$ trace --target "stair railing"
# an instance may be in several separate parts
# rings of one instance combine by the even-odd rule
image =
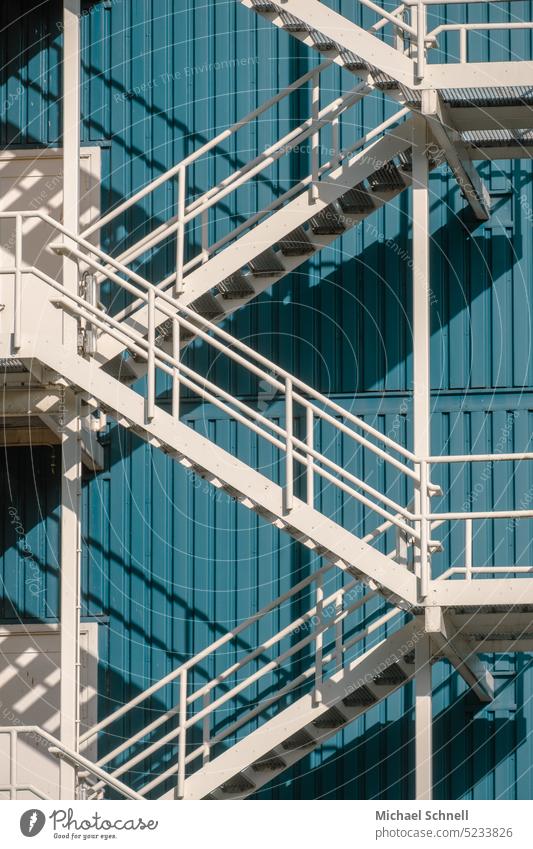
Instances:
[[[288,515],[293,507],[294,464],[298,463],[304,470],[308,486],[307,499],[309,506],[314,506],[314,482],[318,476],[358,501],[383,519],[393,521],[398,528],[420,540],[421,532],[414,527],[413,513],[330,458],[314,444],[315,423],[326,423],[349,439],[354,446],[366,450],[401,475],[406,484],[420,486],[420,464],[415,455],[405,447],[274,363],[166,293],[158,290],[143,278],[42,212],[0,213],[0,219],[15,219],[17,249],[14,268],[2,269],[2,273],[15,275],[14,326],[15,351],[21,346],[22,278],[33,274],[62,296],[52,299],[56,306],[76,315],[87,326],[115,339],[137,356],[146,359],[148,368],[145,398],[147,424],[164,411],[156,406],[156,375],[160,372],[170,377],[172,386],[172,415],[179,420],[181,389],[185,388],[201,399],[210,403],[278,449],[285,465],[285,507]],[[69,243],[56,245],[56,250],[86,264],[95,272],[102,271],[103,263],[117,270],[106,272],[109,278],[127,292],[146,304],[148,309],[148,338],[134,327],[118,321],[89,300],[66,290],[62,284],[35,267],[25,268],[22,261],[23,222],[30,218],[44,220],[53,230],[69,238]],[[282,398],[285,410],[285,427],[268,418],[252,406],[241,401],[181,361],[179,343],[185,332],[202,340],[216,355],[227,358]],[[156,345],[156,327],[164,322],[170,322],[174,342],[172,355]],[[307,431],[303,439],[294,433],[294,409],[296,405],[304,411]]]
[[[9,791],[11,800],[19,798],[18,794],[23,791],[28,791],[42,799],[48,798],[40,789],[34,786],[19,782],[17,773],[20,760],[20,753],[18,745],[20,737],[39,747],[45,747],[50,754],[68,761],[77,769],[82,770],[97,780],[101,786],[109,787],[124,798],[143,800],[144,797],[79,753],[66,746],[59,740],[39,726],[4,726],[0,727],[0,738],[8,738],[8,744],[10,776],[8,784],[0,789]]]
[[[394,607],[361,627],[358,614],[377,593],[367,590],[354,578],[343,587],[324,594],[325,581],[338,575],[337,567],[330,563],[317,570],[206,648],[139,694],[80,736],[80,743],[85,744],[174,682],[178,682],[178,698],[176,706],[159,712],[157,716],[97,761],[98,768],[107,767],[137,745],[139,749],[108,772],[114,779],[131,771],[140,763],[168,746],[178,745],[176,761],[138,790],[143,797],[173,776],[177,776],[177,796],[182,797],[187,766],[197,760],[209,761],[213,748],[294,692],[312,689],[315,702],[320,703],[323,678],[343,668],[355,652],[360,653],[362,643],[394,620],[402,612]],[[249,646],[253,634],[245,639],[243,635],[276,611],[279,617],[314,587],[315,604],[303,614],[295,618],[254,648]],[[223,648],[222,657],[227,656],[230,642],[236,651],[244,644],[245,653],[216,675],[195,688],[193,678],[195,674],[205,679],[206,662]],[[218,709],[238,699],[242,701],[239,718],[217,732],[212,731]],[[250,688],[274,673],[288,675],[290,679],[259,697],[246,695]],[[309,651],[304,670],[291,674],[294,662],[304,650]],[[188,744],[193,727],[202,728],[202,744]],[[102,788],[103,782],[97,782],[92,789],[94,795]],[[383,533],[390,529],[392,523],[384,523],[379,530]],[[164,736],[154,740],[152,735],[160,728]],[[254,663],[254,670],[246,674],[244,669]],[[366,541],[377,535],[376,531],[366,536]],[[327,642],[324,637],[329,631],[333,635]],[[171,723],[169,732],[163,728]]]
[[[187,274],[210,259],[229,244],[264,220],[302,192],[317,185],[318,181],[335,168],[340,166],[359,151],[363,157],[366,152],[364,148],[408,116],[410,110],[406,107],[399,110],[345,148],[341,149],[318,168],[318,177],[313,172],[297,182],[258,212],[253,214],[228,233],[210,245],[204,240],[201,254],[194,257],[184,264],[183,271]],[[141,254],[155,245],[153,239],[160,240],[168,235],[167,227],[172,226],[176,219],[173,219],[148,236],[141,246],[134,247],[135,256],[128,253],[125,260],[123,255],[117,259],[128,264]],[[131,315],[143,303],[135,299],[121,311],[116,314],[116,318],[123,319]],[[166,290],[175,283],[175,274],[171,273],[155,285],[157,289]],[[97,275],[97,279],[100,283],[106,278],[106,272]]]
[[[312,177],[310,189],[312,193],[323,170],[320,161],[320,132],[327,125],[332,125],[333,142],[332,161],[339,162],[341,153],[339,146],[339,119],[373,88],[369,83],[362,83],[346,94],[340,96],[321,109],[320,104],[320,76],[332,63],[328,59],[307,73],[274,97],[191,154],[83,230],[83,238],[95,235],[137,203],[171,180],[177,180],[177,203],[176,214],[139,240],[118,256],[119,261],[129,265],[175,234],[176,238],[176,270],[172,275],[175,295],[182,292],[185,274],[197,266],[206,262],[220,245],[209,245],[209,212],[212,208],[251,180],[259,176],[279,159],[296,149],[307,139],[311,138]],[[311,82],[311,117],[269,146],[251,161],[239,167],[226,178],[188,203],[188,175],[192,167],[203,157],[287,97],[304,86]],[[201,249],[191,260],[186,261],[186,231],[189,226],[194,226],[198,219],[200,223]],[[98,275],[98,283],[105,277]]]

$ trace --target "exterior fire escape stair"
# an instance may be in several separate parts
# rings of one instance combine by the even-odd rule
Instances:
[[[398,195],[411,184],[410,155],[412,128],[409,120],[365,147],[361,152],[318,182],[316,199],[312,199],[308,188],[204,264],[186,276],[179,304],[189,306],[210,321],[218,323],[292,272],[309,259]],[[121,357],[124,350],[119,341],[103,336],[98,345],[98,361],[115,374],[127,374]],[[121,320],[136,331],[147,333],[147,308],[143,305]],[[161,313],[158,318],[158,343],[164,347],[168,335],[169,323]],[[135,377],[143,376],[146,369],[145,363],[128,359]],[[181,342],[186,345],[192,337],[183,335]],[[59,252],[65,248],[57,246]]]
[[[151,421],[146,418],[146,400],[139,394],[99,368],[94,360],[71,354],[52,341],[39,337],[35,342],[34,358],[64,379],[74,388],[86,393],[98,401],[102,409],[119,423],[164,452],[280,529],[302,542],[325,558],[376,588],[394,603],[410,606],[417,603],[417,578],[405,568],[400,568],[390,559],[314,508],[295,498],[293,508],[287,513],[283,488],[184,424],[158,406]]]
[[[242,799],[252,794],[316,749],[352,722],[377,705],[409,681],[414,674],[414,647],[417,629],[420,627],[415,619],[362,654],[322,683],[319,704],[313,691],[303,696],[190,776],[185,781],[185,799]],[[174,798],[172,790],[164,798]]]

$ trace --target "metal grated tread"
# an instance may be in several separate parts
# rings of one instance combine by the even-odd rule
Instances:
[[[374,679],[374,684],[385,686],[399,684],[407,680],[407,676],[398,664],[392,663]]]
[[[349,694],[342,700],[344,705],[349,708],[367,707],[373,704],[377,701],[377,697],[365,684]]]
[[[372,211],[375,207],[374,201],[362,183],[345,193],[340,199],[339,203],[344,213],[349,214],[364,214]]]
[[[386,191],[393,191],[402,188],[404,185],[400,172],[393,162],[389,162],[371,174],[368,178],[368,182],[373,192]]]
[[[194,301],[189,307],[203,317],[210,320],[223,316],[224,312],[217,300],[210,292],[207,292]]]
[[[339,728],[346,724],[348,720],[336,707],[332,707],[321,716],[314,720],[313,721],[313,725],[318,729],[334,729]]]
[[[228,300],[244,298],[254,294],[254,289],[246,280],[245,276],[241,271],[237,271],[229,277],[222,281],[218,286],[218,288],[223,298]]]
[[[300,226],[291,232],[279,242],[279,246],[282,253],[286,256],[298,256],[315,252],[315,247],[311,244],[303,227]]]
[[[315,742],[313,738],[306,731],[302,730],[293,734],[282,743],[282,748],[287,751],[312,747]]]
[[[342,217],[342,213],[338,211],[335,205],[332,204],[312,218],[310,222],[310,226],[313,232],[317,235],[341,235],[345,230],[345,225]]]
[[[262,772],[266,771],[270,772],[274,772],[285,769],[287,765],[285,761],[274,751],[271,751],[260,758],[251,765],[252,770],[256,772]]]
[[[254,789],[255,785],[242,774],[238,774],[222,784],[220,788],[221,792],[227,795],[237,795]]]
[[[322,33],[316,30],[311,30],[311,35],[315,48],[320,52],[329,52],[333,51],[340,52],[341,49],[337,42],[336,42]]]
[[[282,23],[282,28],[288,32],[293,33],[309,32],[310,30],[309,26],[304,22],[290,13],[281,11],[280,16]]]
[[[261,254],[248,262],[250,269],[255,276],[270,276],[284,273],[284,266],[271,248],[269,248]]]

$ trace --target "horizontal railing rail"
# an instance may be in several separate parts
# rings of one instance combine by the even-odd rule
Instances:
[[[291,511],[294,499],[295,463],[305,470],[307,504],[315,505],[314,483],[317,477],[338,488],[384,519],[416,537],[419,533],[410,523],[412,517],[408,509],[326,455],[315,444],[316,423],[326,424],[353,443],[355,448],[367,450],[378,460],[392,468],[411,486],[421,486],[416,457],[411,451],[257,352],[166,293],[155,289],[149,282],[79,237],[70,235],[68,230],[43,213],[15,213],[0,213],[0,219],[15,218],[18,242],[22,240],[23,221],[28,218],[40,218],[80,248],[61,245],[59,249],[98,271],[102,260],[117,270],[106,272],[117,285],[145,302],[148,308],[148,336],[108,315],[100,308],[66,289],[36,267],[26,268],[19,263],[14,269],[4,268],[1,273],[15,273],[15,307],[14,328],[15,348],[21,345],[22,278],[28,275],[36,276],[62,296],[53,300],[57,306],[73,313],[88,325],[115,339],[147,363],[146,418],[150,422],[156,414],[156,375],[160,372],[170,377],[172,385],[171,410],[173,417],[180,418],[182,389],[210,403],[278,449],[284,461],[286,510]],[[185,364],[180,358],[180,339],[184,332],[195,335],[219,356],[226,357],[282,399],[285,413],[285,425],[279,424]],[[167,320],[171,324],[173,349],[171,355],[156,345],[156,323]],[[295,404],[305,413],[306,433],[301,438],[294,432]]]
[[[116,257],[125,264],[129,265],[147,255],[159,245],[175,235],[176,241],[176,268],[159,284],[164,287],[173,282],[176,294],[182,291],[186,275],[197,266],[204,263],[226,244],[243,231],[245,225],[252,226],[271,212],[268,206],[222,238],[210,243],[210,210],[248,183],[258,178],[278,160],[300,147],[305,140],[311,139],[312,172],[308,183],[312,196],[316,191],[317,183],[326,171],[342,160],[343,152],[340,147],[340,121],[343,115],[372,90],[372,84],[365,82],[333,100],[324,107],[320,107],[320,76],[331,64],[331,60],[326,60],[232,126],[219,134],[110,211],[99,218],[81,232],[84,238],[95,235],[145,198],[170,181],[177,180],[177,197],[175,213]],[[310,117],[270,145],[250,161],[237,167],[230,175],[190,201],[188,171],[206,155],[213,152],[237,132],[310,82],[311,96]],[[192,259],[186,259],[186,233],[188,227],[194,228],[198,219],[200,224],[201,243]],[[326,126],[331,128],[331,159],[326,163],[321,163],[321,132]],[[97,279],[98,284],[106,279],[105,274],[100,272]],[[281,197],[273,201],[274,208],[280,203]],[[305,181],[299,181],[300,191],[305,187]]]
[[[127,786],[117,778],[111,775],[87,758],[66,746],[59,740],[39,726],[31,725],[21,726],[0,726],[0,737],[8,737],[10,779],[7,786],[11,799],[16,799],[19,791],[29,789],[41,798],[48,798],[39,789],[25,783],[19,784],[17,774],[20,757],[18,746],[19,738],[23,737],[36,745],[45,744],[49,753],[69,761],[75,767],[83,770],[95,778],[104,785],[112,789],[124,798],[144,800],[144,797]]]

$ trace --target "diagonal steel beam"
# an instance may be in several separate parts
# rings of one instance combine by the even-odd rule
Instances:
[[[422,94],[422,112],[428,123],[432,134],[442,156],[448,163],[464,195],[471,207],[476,218],[481,221],[489,220],[490,215],[490,195],[474,166],[469,152],[459,133],[454,126],[450,111],[443,102],[438,92],[434,90],[425,90]]]
[[[476,694],[482,702],[491,702],[494,698],[494,680],[492,674],[480,660],[477,654],[474,642],[462,636],[453,623],[450,617],[444,615],[441,607],[429,606],[425,610],[425,624],[426,632],[430,634],[433,641]]]
[[[279,10],[262,14],[283,30],[284,23],[279,19],[282,13],[288,13],[301,21],[312,30],[338,44],[344,49],[352,52],[366,63],[390,76],[405,86],[412,87],[415,83],[415,64],[412,60],[374,35],[366,31],[342,15],[330,9],[317,0],[280,0],[272,5]],[[312,47],[316,47],[311,31],[307,36],[295,32],[298,38]],[[242,4],[257,13],[261,10],[250,0],[241,0]]]

